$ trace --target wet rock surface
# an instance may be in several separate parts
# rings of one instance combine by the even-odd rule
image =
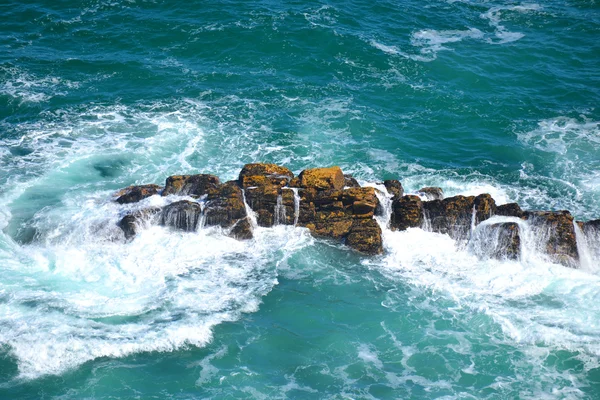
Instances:
[[[171,176],[166,179],[165,188],[162,193],[163,196],[171,195],[190,196],[196,198],[206,195],[210,189],[216,188],[220,183],[219,178],[213,175],[203,174],[199,174],[197,175],[179,175]]]
[[[199,224],[202,212],[202,206],[198,203],[185,200],[182,201],[174,202],[163,208],[161,212],[161,225],[167,226],[189,232],[198,230],[198,224]]]
[[[131,209],[131,205],[153,195],[186,197],[178,201],[173,201],[161,208],[151,208],[128,212],[117,224],[122,230],[126,239],[131,239],[145,226],[156,223],[184,231],[195,231],[204,227],[218,226],[235,239],[245,240],[253,237],[253,224],[248,209],[254,215],[258,226],[293,225],[308,228],[314,236],[338,240],[361,253],[373,255],[383,253],[382,231],[374,215],[383,211],[374,187],[361,187],[356,180],[336,166],[303,170],[297,177],[287,168],[276,164],[254,163],[243,166],[237,180],[221,183],[218,177],[209,174],[175,175],[167,178],[164,189],[157,185],[142,185],[128,187],[117,193],[116,202]],[[538,244],[552,261],[571,267],[579,266],[579,257],[573,216],[567,211],[523,211],[516,202],[498,206],[490,195],[443,197],[442,189],[428,186],[419,190],[420,196],[433,199],[425,201],[419,196],[405,195],[402,185],[398,180],[385,180],[384,185],[391,196],[390,230],[401,231],[410,228],[420,228],[451,236],[460,245],[467,244],[478,256],[515,260],[521,257],[523,226],[530,227]],[[586,235],[600,232],[600,220],[576,223]],[[494,216],[505,219],[498,222],[489,219]]]
[[[295,210],[294,193],[290,188],[282,188],[276,185],[264,185],[266,186],[252,187],[245,190],[246,200],[252,210],[256,213],[258,225],[264,227],[271,227],[275,225],[292,225],[294,221]]]
[[[346,239],[346,245],[363,253],[372,255],[381,254],[383,250],[382,236],[382,232],[380,227],[376,221],[372,219],[355,219],[352,224],[348,235]]]
[[[600,232],[600,219],[596,219],[598,220],[594,220],[588,221],[583,223],[582,229],[586,232]]]
[[[163,188],[159,186],[154,184],[149,184],[147,185],[131,186],[127,188],[120,190],[117,194],[117,198],[115,201],[120,204],[128,204],[138,202],[153,195],[159,194]]]
[[[577,268],[579,258],[573,217],[569,211],[558,211],[554,212],[544,211],[531,211],[526,213],[527,219],[539,231],[539,239],[545,246],[546,253],[550,256],[553,261],[570,267]]]
[[[122,229],[126,240],[132,239],[138,233],[139,229],[147,225],[151,225],[162,210],[158,206],[140,210],[125,215],[117,224],[117,226]]]
[[[242,190],[235,181],[230,181],[208,190],[205,208],[205,220],[206,226],[219,226],[223,228],[229,228],[236,224],[239,220],[247,217],[243,194]]]
[[[457,240],[468,240],[472,227],[484,221],[494,215],[496,210],[495,200],[488,194],[483,194],[476,197],[472,196],[455,196],[441,200],[423,201],[423,212],[425,221],[427,228],[434,232],[443,233],[447,234]]]
[[[390,221],[390,226],[392,230],[405,230],[408,228],[421,227],[423,223],[423,202],[418,196],[412,195],[408,195],[395,199],[392,204],[392,213]]]
[[[248,240],[253,238],[252,226],[248,217],[240,219],[236,222],[229,232],[229,236],[239,240]]]
[[[307,169],[301,172],[299,176],[299,183],[301,188],[309,188],[319,190],[343,190],[345,183],[345,178],[341,169],[336,166],[332,166],[334,167]]]
[[[505,216],[510,216],[520,218],[525,218],[526,214],[525,213],[517,203],[510,203],[502,205],[501,205],[497,207],[496,211],[496,215]]]
[[[385,180],[383,183],[387,190],[389,194],[393,196],[393,199],[397,199],[401,198],[404,194],[404,190],[402,184],[397,180]]]
[[[287,168],[275,164],[259,163],[254,163],[252,164],[246,164],[242,169],[239,175],[239,183],[242,188],[261,186],[285,186],[294,178],[294,174]]]

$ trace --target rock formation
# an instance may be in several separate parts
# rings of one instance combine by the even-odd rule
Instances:
[[[219,178],[212,175],[201,174],[197,175],[177,175],[168,177],[166,181],[165,187],[162,193],[162,196],[172,195],[187,196],[198,198],[207,194],[209,189],[215,189],[220,183]]]
[[[347,174],[344,174],[345,182],[345,187],[347,188],[351,188],[360,187],[360,185],[356,179],[351,175]]]
[[[414,195],[407,195],[402,197],[394,199],[392,205],[392,212],[390,222],[390,226],[392,230],[397,230],[402,231],[408,228],[421,227],[423,224],[423,203],[419,197]]]
[[[154,195],[170,196],[170,203],[162,208],[143,209],[124,215],[118,224],[127,239],[132,239],[143,225],[159,224],[183,231],[195,231],[203,227],[218,226],[227,234],[240,240],[251,239],[253,235],[253,224],[264,227],[279,225],[295,225],[308,228],[314,236],[342,241],[350,247],[364,254],[379,254],[383,252],[382,231],[374,216],[384,210],[377,197],[378,190],[372,187],[361,187],[351,175],[344,175],[339,167],[304,169],[297,177],[287,168],[274,164],[252,163],[243,167],[237,180],[221,183],[218,177],[206,174],[169,176],[163,189],[157,185],[132,186],[117,192],[115,201],[120,204],[132,204]],[[478,256],[506,259],[518,259],[521,255],[523,225],[534,230],[537,244],[553,261],[571,267],[577,267],[579,258],[574,221],[569,211],[523,211],[516,202],[497,206],[491,195],[443,197],[443,189],[434,187],[421,188],[418,192],[425,200],[415,195],[405,195],[402,185],[398,180],[387,180],[382,183],[391,197],[390,230],[401,231],[410,228],[420,228],[449,235],[462,245],[467,244]],[[600,233],[600,220],[576,223],[586,235]],[[485,221],[494,216],[510,217],[505,219]]]
[[[246,164],[242,169],[239,175],[239,183],[241,188],[245,189],[249,187],[257,187],[271,185],[280,187],[285,186],[294,178],[294,174],[289,169],[273,164],[254,163],[252,164]]]
[[[534,226],[538,228],[539,235],[539,239],[544,247],[546,252],[554,262],[560,263],[567,266],[577,268],[579,257],[578,252],[573,218],[569,211],[559,211],[555,212],[539,211],[535,212],[526,212],[527,220]]]
[[[149,185],[131,186],[121,190],[115,195],[118,196],[115,201],[120,204],[126,204],[138,202],[146,198],[159,193],[162,189],[159,185],[150,184]]]
[[[386,188],[386,189],[390,195],[392,195],[394,200],[397,199],[401,198],[404,194],[404,190],[402,184],[397,180],[385,180],[383,183]]]
[[[186,200],[181,200],[183,201],[174,202],[163,208],[161,212],[161,225],[168,226],[185,231],[196,231],[201,218],[202,208],[200,204]]]

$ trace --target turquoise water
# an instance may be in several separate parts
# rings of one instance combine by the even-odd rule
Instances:
[[[0,399],[94,398],[237,398],[594,399],[600,397],[600,263],[597,257],[577,271],[553,264],[535,251],[521,262],[482,260],[445,236],[417,229],[401,232],[384,231],[385,255],[365,258],[334,243],[314,239],[303,229],[283,226],[259,230],[251,242],[238,242],[210,229],[191,234],[171,232],[161,227],[147,228],[131,244],[121,241],[115,223],[131,206],[111,203],[114,190],[133,184],[162,183],[169,174],[210,173],[233,180],[246,162],[276,162],[298,172],[305,168],[338,165],[365,184],[397,177],[409,193],[430,185],[442,187],[447,195],[491,193],[499,204],[516,201],[525,209],[568,209],[580,220],[600,218],[600,6],[595,0],[530,2],[511,1],[299,2],[183,1],[6,1],[0,4],[0,336]]]

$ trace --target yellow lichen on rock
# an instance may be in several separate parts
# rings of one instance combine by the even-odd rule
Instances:
[[[325,168],[321,168],[307,169],[301,172],[299,176],[300,182],[300,186],[304,188],[313,188],[319,190],[328,190],[332,189],[337,190],[343,190],[345,183],[345,179],[341,167],[336,166]]]

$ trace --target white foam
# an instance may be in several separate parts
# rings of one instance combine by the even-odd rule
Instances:
[[[565,155],[571,150],[581,148],[598,151],[600,150],[600,122],[585,119],[581,121],[571,118],[562,116],[555,118],[540,121],[537,128],[531,131],[518,133],[518,139],[522,142],[543,151]]]
[[[597,360],[600,355],[600,345],[598,341],[598,324],[589,322],[600,316],[600,307],[597,301],[600,296],[600,276],[550,263],[533,245],[521,261],[482,260],[464,250],[457,248],[455,242],[447,236],[413,228],[403,232],[384,231],[384,245],[387,252],[381,268],[393,279],[399,278],[411,284],[446,296],[457,303],[456,312],[461,314],[467,310],[487,314],[501,327],[505,335],[503,340],[510,344],[516,342],[533,349],[542,343],[550,348],[581,352],[583,358],[590,357]],[[560,307],[548,307],[547,301],[560,302]],[[526,233],[522,233],[524,242],[529,244]]]
[[[556,208],[569,209],[577,218],[585,217],[594,219],[595,215],[591,211],[596,208],[600,199],[599,173],[600,161],[594,155],[600,152],[600,122],[591,120],[583,116],[577,119],[563,116],[540,121],[535,129],[518,131],[517,136],[521,143],[531,149],[542,159],[538,163],[534,157],[531,162],[523,164],[521,171],[521,179],[526,183],[531,183],[539,188],[539,193],[531,193],[538,198],[549,197],[545,192],[557,187],[562,190],[560,204],[552,205]]]
[[[516,41],[524,37],[525,35],[519,32],[510,32],[502,23],[502,14],[513,12],[524,13],[541,10],[542,7],[538,4],[520,4],[522,5],[491,7],[487,12],[481,14],[481,18],[489,20],[489,25],[495,29],[495,35],[498,40],[494,41],[488,38],[488,42],[494,44],[502,44]]]
[[[358,351],[358,357],[366,363],[372,364],[379,369],[383,369],[383,364],[379,358],[376,351],[372,347],[367,344],[359,344]]]
[[[448,47],[444,46],[446,44],[459,42],[468,39],[481,39],[485,35],[481,31],[475,28],[470,28],[466,30],[442,30],[426,29],[415,32],[411,35],[411,44],[416,47],[420,47],[420,52],[423,57],[422,57],[416,61],[431,61],[437,58],[437,52],[444,50],[452,50]]]
[[[394,54],[392,55],[400,54],[400,52],[397,47],[385,45],[381,43],[371,39],[370,43],[372,46],[388,54]]]
[[[99,357],[120,357],[140,351],[170,351],[189,345],[204,346],[212,339],[212,326],[224,321],[235,320],[244,313],[257,311],[261,298],[276,284],[277,268],[287,257],[288,251],[296,251],[311,242],[305,230],[282,226],[275,229],[256,229],[254,240],[240,241],[223,236],[220,228],[205,229],[196,233],[184,233],[157,226],[145,227],[129,244],[123,241],[116,222],[122,213],[150,205],[167,204],[178,199],[174,196],[165,197],[153,196],[136,205],[120,205],[107,201],[100,203],[91,200],[81,203],[69,197],[64,206],[39,219],[39,228],[54,231],[51,235],[43,235],[43,242],[14,249],[8,254],[0,252],[3,278],[0,289],[10,300],[0,306],[0,323],[7,328],[0,333],[0,344],[6,346],[17,361],[21,378],[29,379],[48,374],[57,374]],[[18,261],[7,264],[5,258]]]
[[[8,76],[0,86],[0,94],[7,95],[24,103],[36,103],[45,102],[56,96],[64,96],[71,89],[79,87],[80,83],[59,78],[51,75],[42,77],[37,76],[21,69],[13,67],[2,67],[1,71]]]

